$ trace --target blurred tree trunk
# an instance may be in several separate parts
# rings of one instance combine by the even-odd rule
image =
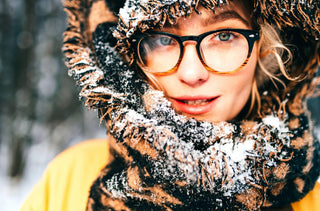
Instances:
[[[2,97],[2,115],[6,116],[4,126],[7,130],[8,135],[7,139],[9,146],[9,168],[8,172],[11,177],[17,177],[22,175],[25,162],[25,153],[26,145],[31,142],[30,132],[35,115],[36,91],[35,89],[36,85],[37,77],[34,71],[34,60],[35,50],[34,39],[35,41],[37,19],[35,9],[37,0],[25,0],[19,4],[15,4],[15,8],[10,7],[10,0],[1,0],[2,5],[1,32],[2,36],[1,57],[3,61],[1,75],[3,81],[4,91],[1,95]]]
[[[0,0],[2,6],[0,8],[0,50],[0,78],[4,80],[0,80],[0,144],[2,144],[4,136],[4,130],[5,132],[3,113],[4,115],[7,111],[8,106],[8,96],[11,95],[12,97],[13,92],[7,88],[10,83],[10,77],[8,77],[9,73],[7,68],[9,64],[8,60],[10,56],[8,52],[6,52],[8,48],[12,42],[11,36],[10,24],[12,21],[8,11],[8,7],[7,0]]]
[[[9,175],[12,177],[22,176],[25,163],[25,155],[27,150],[26,146],[32,142],[32,137],[29,135],[35,118],[35,110],[37,98],[36,86],[37,76],[34,69],[35,65],[35,44],[37,24],[36,7],[37,0],[24,0],[22,6],[23,7],[21,17],[17,19],[18,23],[21,21],[21,31],[17,31],[16,36],[15,55],[12,62],[14,70],[14,81],[13,85],[17,92],[12,105],[13,110],[12,113],[15,118],[15,121],[12,130],[11,156],[9,167]],[[19,128],[19,133],[16,132],[17,127]]]

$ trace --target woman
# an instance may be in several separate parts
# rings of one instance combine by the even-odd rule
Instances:
[[[319,146],[312,136],[312,129],[304,102],[314,91],[318,84],[315,74],[319,65],[319,3],[312,1],[258,1],[236,0],[232,1],[194,0],[96,1],[82,1],[70,0],[64,2],[68,16],[69,27],[65,33],[63,50],[66,56],[69,70],[83,89],[80,94],[85,100],[88,107],[97,109],[101,120],[107,125],[108,141],[90,141],[66,151],[51,163],[43,178],[27,200],[23,209],[82,210],[131,210],[262,210],[266,209],[283,210],[316,210],[320,209],[317,179],[319,175]]]

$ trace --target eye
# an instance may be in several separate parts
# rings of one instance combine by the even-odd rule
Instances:
[[[159,38],[159,41],[161,45],[169,45],[173,44],[173,41],[171,37],[165,36],[163,36]]]
[[[217,37],[220,41],[228,41],[234,37],[233,34],[226,32],[222,32],[218,34]]]

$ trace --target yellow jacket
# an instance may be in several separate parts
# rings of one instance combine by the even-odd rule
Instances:
[[[100,172],[105,166],[108,161],[109,156],[108,141],[104,139],[102,140],[91,140],[83,142],[66,150],[56,157],[48,166],[41,179],[32,191],[22,206],[21,211],[85,211],[87,200],[92,182],[96,179]],[[292,204],[294,211],[320,211],[320,185],[318,182],[313,191],[312,191],[300,201]]]

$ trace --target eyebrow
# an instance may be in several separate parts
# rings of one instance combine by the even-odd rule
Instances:
[[[239,14],[237,12],[233,11],[224,11],[222,12],[217,14],[212,17],[212,15],[209,19],[209,17],[205,18],[204,22],[201,24],[204,26],[210,25],[215,23],[217,22],[221,22],[225,21],[229,19],[238,19],[242,22],[247,26],[249,27],[250,25],[248,21]]]

